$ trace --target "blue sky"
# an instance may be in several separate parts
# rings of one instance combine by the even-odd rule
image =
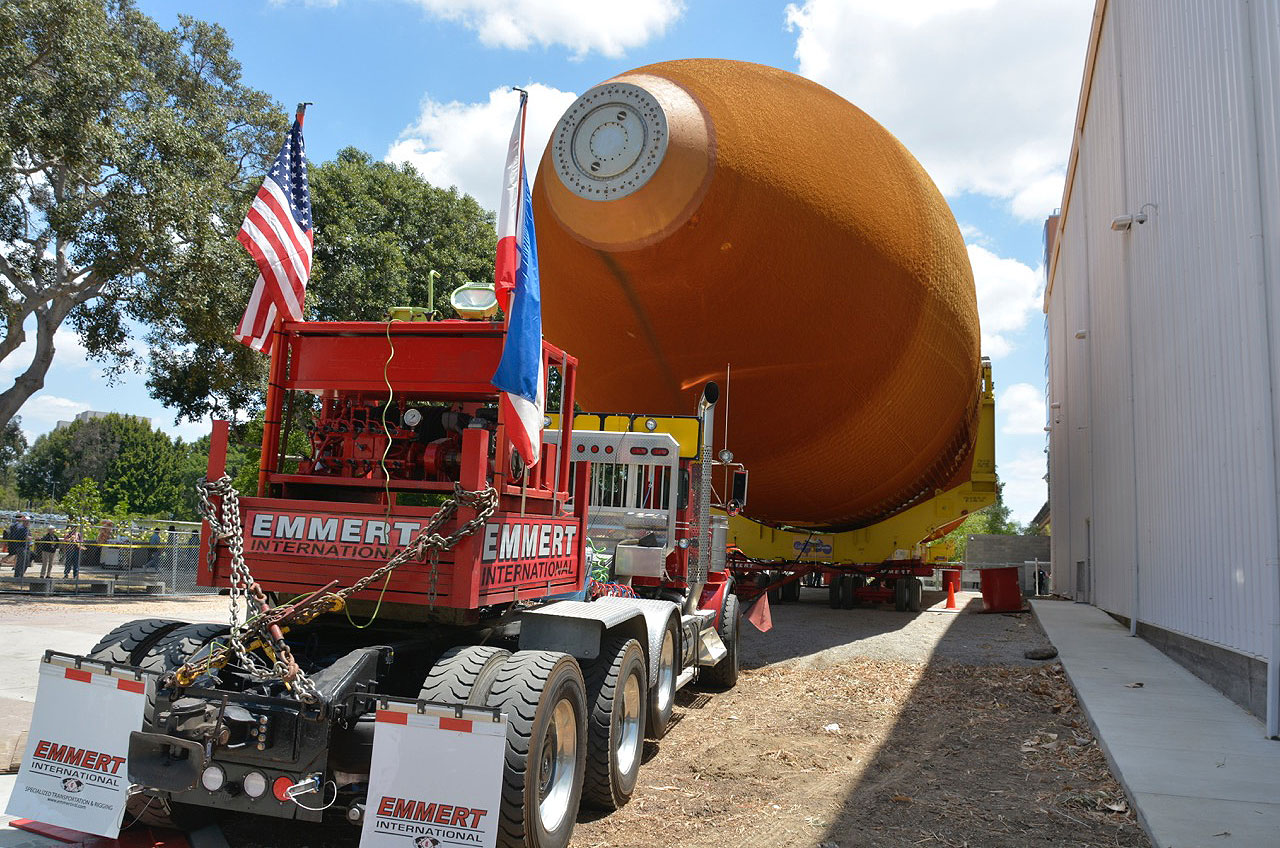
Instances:
[[[311,99],[306,128],[308,156],[322,162],[349,144],[393,161],[412,161],[433,184],[456,185],[493,209],[514,105],[509,85],[530,89],[528,144],[540,152],[562,110],[586,89],[620,72],[652,62],[685,57],[722,57],[762,63],[806,75],[839,93],[885,125],[918,157],[949,201],[970,251],[979,296],[984,354],[992,357],[997,391],[997,463],[1015,519],[1027,521],[1044,501],[1044,379],[1042,225],[1061,197],[1093,5],[1092,0],[803,0],[791,3],[756,0],[435,0],[138,0],[140,8],[168,27],[180,12],[219,22],[230,32],[246,83],[269,92],[287,107]],[[190,439],[207,431],[206,422],[174,424],[173,415],[147,396],[141,375],[108,387],[71,333],[63,331],[44,389],[22,411],[24,429],[33,437],[85,408],[149,415],[157,426]],[[13,379],[21,353],[0,364],[0,379]]]

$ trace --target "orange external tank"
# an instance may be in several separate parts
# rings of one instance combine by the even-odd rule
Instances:
[[[853,105],[816,83],[782,70],[733,60],[681,60],[646,66],[611,79],[583,94],[560,119],[540,163],[533,199],[540,259],[545,335],[580,357],[577,390],[582,407],[599,412],[691,413],[705,380],[723,380],[729,366],[728,447],[751,471],[750,517],[767,522],[844,529],[868,525],[944,488],[964,466],[975,440],[979,405],[979,326],[974,285],[963,239],[945,201],[917,161],[890,133]],[[717,450],[724,433],[724,404],[717,414]]]

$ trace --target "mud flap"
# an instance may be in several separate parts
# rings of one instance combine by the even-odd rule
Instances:
[[[434,704],[389,699],[380,703],[376,716],[372,760],[360,848],[403,848],[407,845],[434,846],[460,844],[493,848],[496,843],[506,747],[507,718],[493,709],[474,707],[447,707]]]
[[[115,839],[119,834],[130,786],[127,761],[130,733],[141,728],[148,691],[155,681],[141,670],[48,651],[40,666],[36,703],[23,762],[6,809],[7,815],[34,819],[40,822]]]

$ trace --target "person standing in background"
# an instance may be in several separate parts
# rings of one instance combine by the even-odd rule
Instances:
[[[41,579],[48,579],[52,577],[52,571],[58,548],[59,537],[52,526],[46,526],[44,535],[40,536],[35,545],[35,553],[39,558],[41,566],[40,575]]]
[[[63,578],[69,577],[78,580],[81,554],[85,547],[83,537],[77,525],[72,525],[64,537],[63,542]]]
[[[13,529],[13,537],[12,546],[16,548],[15,577],[21,578],[25,576],[26,571],[30,563],[31,548],[30,531],[30,518],[24,513],[19,513],[17,527]]]

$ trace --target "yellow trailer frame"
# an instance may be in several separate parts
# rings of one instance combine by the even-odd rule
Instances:
[[[983,358],[980,377],[982,385],[978,425],[968,479],[879,522],[860,529],[833,533],[796,528],[774,528],[739,515],[729,517],[728,542],[753,559],[789,562],[856,563],[877,563],[889,560],[950,561],[952,546],[940,540],[970,514],[995,502],[996,488],[995,461],[995,404],[990,360]],[[697,458],[700,439],[697,419],[692,416],[579,414],[574,415],[574,428],[623,432],[632,430],[669,433],[679,442],[681,457]],[[549,428],[559,429],[559,415],[550,415]]]

